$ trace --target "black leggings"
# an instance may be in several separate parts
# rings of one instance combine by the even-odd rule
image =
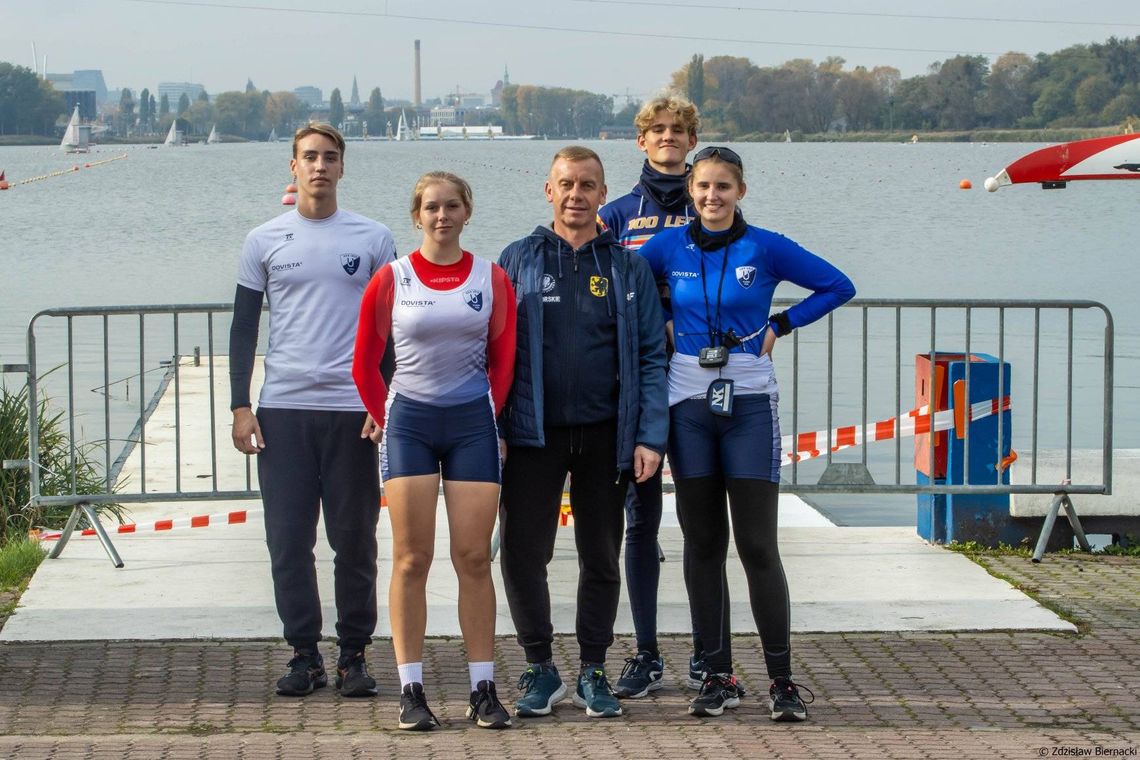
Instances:
[[[731,632],[729,622],[729,593],[724,571],[728,549],[730,512],[733,535],[746,575],[751,606],[762,643],[769,677],[790,677],[790,617],[788,589],[777,545],[778,484],[760,479],[725,478],[716,476],[675,479],[678,516],[684,536],[685,554],[685,578],[692,614],[708,672],[732,673]]]

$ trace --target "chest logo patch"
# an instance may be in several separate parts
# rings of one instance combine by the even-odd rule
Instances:
[[[355,274],[359,267],[361,259],[360,255],[350,254],[340,254],[340,259],[342,267],[347,274],[351,276]]]
[[[556,285],[555,278],[550,274],[543,273],[541,281],[541,289],[543,294],[549,294],[555,289]]]
[[[606,297],[609,283],[608,278],[597,275],[591,275],[589,284],[590,292],[593,296],[600,298]]]
[[[482,291],[475,289],[465,290],[463,295],[464,297],[465,303],[477,312],[481,311],[483,304],[483,295]]]
[[[735,269],[736,277],[741,286],[747,289],[755,282],[756,276],[756,267],[752,266],[740,266]]]

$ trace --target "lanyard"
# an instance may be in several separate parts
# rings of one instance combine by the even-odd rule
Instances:
[[[708,329],[709,345],[717,344],[720,338],[720,318],[721,300],[729,250],[729,245],[724,246],[724,258],[717,291],[715,331],[711,316],[707,289],[705,265],[705,252],[700,250],[699,245],[702,286],[702,292],[704,297],[706,318],[706,325]]]

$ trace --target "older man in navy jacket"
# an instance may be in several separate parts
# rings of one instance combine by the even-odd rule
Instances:
[[[603,166],[596,153],[576,145],[556,153],[544,190],[554,209],[554,221],[506,247],[499,262],[511,278],[518,300],[518,333],[515,383],[502,417],[502,431],[508,446],[502,489],[502,570],[514,624],[528,662],[517,707],[518,716],[546,715],[568,691],[551,659],[553,634],[546,568],[552,557],[564,481],[568,473],[580,568],[576,625],[582,665],[572,699],[591,717],[610,717],[622,714],[605,672],[605,653],[611,644],[621,585],[619,558],[624,518],[624,496],[629,479],[644,482],[656,472],[666,445],[668,420],[663,320],[654,280],[644,260],[626,251],[608,230],[599,229],[596,214],[606,195]]]

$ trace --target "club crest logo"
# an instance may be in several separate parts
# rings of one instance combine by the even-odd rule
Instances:
[[[481,311],[483,304],[483,295],[482,291],[475,289],[471,289],[463,292],[465,303],[477,312]]]
[[[608,278],[597,275],[591,275],[589,284],[590,292],[594,297],[604,298],[608,292]]]
[[[752,266],[740,266],[735,269],[736,277],[741,286],[747,289],[754,283],[756,276],[756,267]]]
[[[360,255],[350,254],[340,254],[340,259],[342,267],[347,274],[351,276],[355,274],[359,267],[361,259]]]
[[[541,290],[543,294],[549,294],[555,289],[556,285],[555,278],[550,274],[543,274],[541,281]]]

